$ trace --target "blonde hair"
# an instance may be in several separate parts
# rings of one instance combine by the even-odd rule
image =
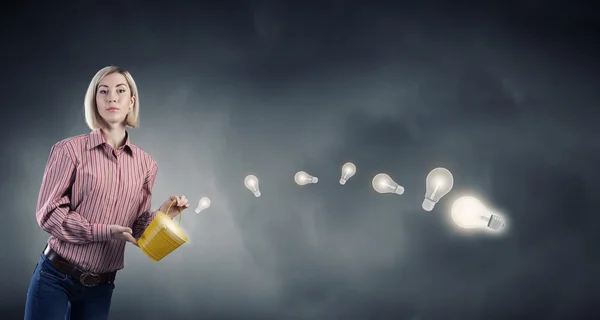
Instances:
[[[85,97],[84,105],[86,122],[89,128],[93,130],[104,126],[104,121],[97,110],[96,97],[99,83],[108,75],[114,73],[119,73],[124,76],[130,89],[132,97],[135,97],[134,104],[130,113],[128,113],[126,120],[126,125],[134,128],[138,126],[139,104],[139,98],[137,86],[132,76],[126,69],[115,66],[107,66],[98,71],[92,79],[88,87]]]

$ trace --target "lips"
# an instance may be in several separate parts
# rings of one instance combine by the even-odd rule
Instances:
[[[108,108],[107,111],[112,112],[120,110],[117,108]]]

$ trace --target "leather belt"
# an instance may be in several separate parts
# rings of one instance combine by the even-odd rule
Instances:
[[[79,281],[83,285],[87,287],[93,287],[97,285],[108,283],[114,281],[116,275],[116,271],[107,273],[98,274],[87,272],[85,272],[74,266],[59,255],[48,245],[44,251],[44,253],[47,259],[60,271]]]

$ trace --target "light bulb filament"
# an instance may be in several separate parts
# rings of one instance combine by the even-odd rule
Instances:
[[[438,185],[437,183],[430,197],[430,199],[435,198],[437,192],[439,187],[440,187],[440,186],[439,182]]]

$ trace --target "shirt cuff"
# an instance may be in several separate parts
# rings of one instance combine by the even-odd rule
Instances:
[[[110,227],[106,224],[92,224],[91,229],[93,241],[99,242],[102,241],[107,241],[111,239]]]

